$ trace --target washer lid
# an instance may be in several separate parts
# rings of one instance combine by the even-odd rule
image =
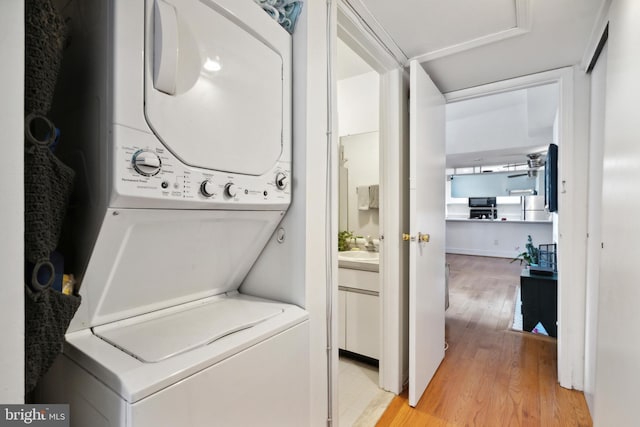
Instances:
[[[271,169],[283,152],[283,139],[288,130],[288,106],[282,104],[290,102],[289,62],[291,42],[289,37],[273,39],[271,26],[276,24],[254,5],[247,11],[241,8],[243,14],[229,11],[220,6],[220,0],[156,0],[147,2],[145,96],[145,112],[148,124],[169,150],[187,165],[222,171],[252,175],[260,175]],[[260,13],[259,19],[250,12]]]
[[[191,305],[186,309],[167,309],[160,313],[153,313],[128,320],[100,326],[93,328],[94,334],[143,362],[150,363],[161,361],[211,343],[218,339],[238,331],[248,328],[284,312],[284,307],[280,304],[222,297],[195,307]]]

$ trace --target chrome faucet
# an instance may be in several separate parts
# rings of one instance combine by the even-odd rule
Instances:
[[[365,237],[367,242],[365,247],[367,251],[377,252],[377,249],[372,237],[369,235]]]

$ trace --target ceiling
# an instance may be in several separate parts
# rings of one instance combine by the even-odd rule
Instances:
[[[599,11],[605,0],[493,0],[489,1],[467,0],[343,0],[356,10],[387,46],[405,61],[409,59],[418,59],[443,93],[580,63],[583,56]]]
[[[581,63],[599,13],[606,0],[445,0],[342,0],[364,20],[366,24],[402,64],[412,59],[418,60],[442,92],[446,93],[503,80]],[[526,102],[528,133],[532,134],[532,129],[544,130],[538,137],[548,142],[548,130],[553,123],[553,113],[557,105],[557,98],[549,99],[548,93],[543,92],[529,93],[523,98],[522,94],[513,93],[491,99],[485,97],[479,102],[447,107],[447,121],[473,116],[491,109],[523,108],[521,102]],[[526,154],[543,150],[549,144],[528,145],[521,141],[496,149],[492,149],[471,143],[465,152],[447,152],[447,167],[512,163],[526,161]],[[339,40],[338,53],[338,79],[351,77],[372,70],[350,49]]]
[[[446,164],[448,168],[454,168],[478,166],[490,166],[522,163],[527,161],[527,154],[546,152],[548,146],[553,140],[554,126],[558,105],[558,84],[554,83],[446,104],[446,115],[447,153]]]

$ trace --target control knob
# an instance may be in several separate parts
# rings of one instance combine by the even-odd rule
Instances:
[[[225,189],[224,190],[227,197],[234,198],[237,194],[237,188],[235,184],[230,182],[225,185]]]
[[[288,183],[288,177],[285,173],[279,172],[276,176],[275,181],[276,187],[281,190],[285,189]]]
[[[160,172],[161,166],[161,160],[157,154],[151,151],[147,150],[139,150],[132,156],[132,164],[135,171],[144,176],[153,176]]]
[[[209,180],[204,180],[201,185],[200,188],[201,193],[206,197],[212,197],[215,193],[215,187],[213,183]]]

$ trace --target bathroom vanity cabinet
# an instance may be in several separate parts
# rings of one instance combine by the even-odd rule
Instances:
[[[375,272],[344,268],[339,268],[338,278],[339,284],[339,302],[338,306],[339,330],[339,348],[350,352],[360,354],[375,359],[379,359],[380,343],[380,319],[379,296],[379,273]]]

